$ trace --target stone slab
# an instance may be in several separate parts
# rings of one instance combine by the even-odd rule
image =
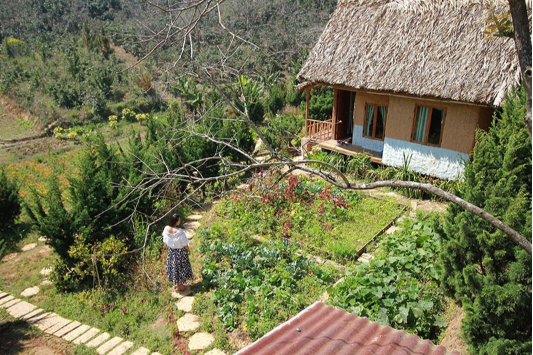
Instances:
[[[185,234],[188,239],[193,239],[196,234],[196,232],[192,229],[183,229],[183,230]]]
[[[40,290],[38,286],[33,286],[35,287],[26,288],[21,294],[22,297],[30,297],[35,295],[39,293]]]
[[[186,229],[196,229],[200,227],[201,225],[201,223],[194,221],[190,221],[192,222],[187,222],[183,224],[183,227]]]
[[[43,311],[45,310],[39,308],[23,316],[21,319],[27,321],[31,324],[31,322],[30,321],[35,318],[36,320],[34,321],[38,320],[37,316],[38,317],[42,315],[44,316],[47,313]]]
[[[182,291],[178,291],[172,290],[171,293],[171,297],[179,299],[181,299],[191,294],[192,292],[191,288],[186,286],[186,289]]]
[[[197,221],[203,218],[203,216],[198,214],[192,214],[194,215],[187,216],[186,219],[190,221]]]
[[[44,331],[44,330],[49,328],[57,323],[63,319],[58,315],[54,313],[49,313],[49,314],[34,323],[40,330]]]
[[[52,271],[52,268],[43,268],[40,272],[41,275],[45,276],[49,275]]]
[[[129,355],[146,355],[150,354],[150,350],[146,348],[142,347],[141,347]]]
[[[77,338],[73,340],[73,344],[77,345],[86,343],[88,341],[98,334],[100,331],[100,330],[95,328],[91,328],[91,329],[86,332],[85,332],[80,336]]]
[[[88,330],[90,329],[90,326],[86,325],[80,325],[80,326],[71,331],[63,336],[63,340],[64,339],[67,341],[71,341],[77,338],[83,334]]]
[[[54,336],[61,337],[66,334],[70,332],[75,329],[81,325],[81,323],[77,321],[73,321],[64,327],[58,330],[54,333],[53,334]]]
[[[123,341],[123,339],[119,337],[114,337],[104,343],[96,349],[96,352],[101,355],[103,355],[107,353],[112,349],[114,348]],[[86,345],[89,346],[89,344]]]
[[[184,316],[177,320],[177,325],[180,332],[193,331],[197,329],[200,325],[200,321],[198,316],[190,313],[188,313],[184,315]]]
[[[388,229],[386,231],[387,234],[392,234],[397,231],[403,229],[398,227],[393,225],[394,226],[392,226]]]
[[[19,299],[14,299],[0,305],[0,308],[6,308],[6,309],[22,301]]]
[[[134,343],[129,341],[125,341],[119,345],[110,352],[109,351],[108,355],[122,355],[128,351],[132,346],[133,348]]]
[[[213,335],[208,333],[196,333],[189,338],[189,343],[188,345],[189,349],[194,350],[201,350],[206,348],[211,345],[214,341],[215,340]]]
[[[370,260],[374,259],[374,256],[370,254],[366,253],[363,253],[358,259],[357,261],[361,263],[366,263],[370,262]]]
[[[11,260],[15,258],[18,254],[19,253],[8,253],[10,254],[6,254],[1,260],[1,261],[6,262]]]
[[[21,248],[22,251],[28,251],[34,249],[37,245],[37,243],[31,243],[26,245]]]
[[[87,347],[93,347],[93,348],[97,347],[108,340],[110,337],[111,336],[107,333],[103,333],[101,334],[86,344]]]
[[[12,295],[8,295],[6,296],[1,299],[0,300],[0,305],[4,305],[3,304],[8,302],[14,299],[15,299]]]
[[[53,284],[52,281],[51,281],[48,279],[43,279],[41,283],[39,284],[44,286]]]
[[[226,355],[226,353],[219,349],[215,348],[210,351],[203,354],[205,355]]]
[[[45,330],[45,333],[49,334],[53,334],[66,326],[72,322],[72,320],[61,318],[59,322],[56,323],[56,324]]]
[[[27,302],[23,301],[7,309],[7,312],[12,316],[16,318],[18,318],[27,314],[31,312],[37,308],[37,307]]]
[[[154,352],[150,355],[163,355],[157,352]]]
[[[193,303],[194,301],[194,297],[192,296],[186,296],[182,298],[176,303],[176,305],[177,309],[186,312],[191,312]]]
[[[1,299],[8,296],[9,294],[4,292],[0,292],[0,299]]]

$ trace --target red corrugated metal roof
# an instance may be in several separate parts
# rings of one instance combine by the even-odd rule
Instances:
[[[449,352],[442,346],[435,346],[430,340],[422,340],[418,336],[370,321],[367,317],[359,317],[354,314],[331,306],[327,306],[322,302],[316,302],[291,319],[276,328],[252,344],[239,351],[235,355],[309,355],[317,354],[326,355],[381,354],[458,355],[458,352]]]

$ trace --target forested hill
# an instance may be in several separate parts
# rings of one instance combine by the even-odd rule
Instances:
[[[199,65],[212,68],[223,61],[225,68],[246,75],[267,77],[273,75],[285,81],[292,80],[307,52],[312,48],[335,7],[337,0],[276,0],[266,1],[228,0],[213,8],[214,1],[198,0],[198,9],[210,5],[212,10],[204,12],[198,20],[198,11],[187,11],[179,15],[162,11],[158,6],[169,6],[166,1],[158,0],[148,3],[138,0],[17,0],[4,2],[0,10],[0,94],[7,96],[33,117],[39,127],[52,130],[54,126],[69,127],[104,122],[111,115],[120,113],[124,108],[147,113],[165,106],[169,85],[187,74],[194,74]],[[142,63],[131,70],[123,71],[136,60],[126,62],[115,54],[117,47],[140,59],[151,53]],[[174,29],[192,24],[184,42],[179,35],[167,37],[169,23],[173,17]],[[183,6],[177,0],[175,6]],[[6,139],[18,137],[0,137]]]
[[[151,6],[142,1],[100,0],[85,1],[79,0],[19,0],[6,2],[0,10],[0,41],[9,36],[28,42],[34,49],[50,46],[50,51],[56,49],[56,41],[64,42],[80,36],[83,30],[84,23],[93,28],[100,28],[113,43],[123,46],[131,54],[140,57],[147,53],[162,37],[148,39],[153,32],[165,28],[170,17],[154,6],[165,6],[166,1],[152,2]],[[259,71],[267,66],[276,64],[278,69],[284,69],[300,56],[303,51],[309,50],[317,39],[335,6],[337,0],[276,0],[266,1],[226,0],[220,6],[222,24],[232,33],[258,46],[263,55],[254,64],[254,69]],[[228,44],[229,37],[224,32],[220,24],[217,11],[212,11],[202,18],[191,33],[195,59],[209,61],[217,56],[219,47]],[[163,51],[157,53],[158,61],[167,59],[169,63],[174,62],[181,43],[177,43],[171,39],[162,47]]]

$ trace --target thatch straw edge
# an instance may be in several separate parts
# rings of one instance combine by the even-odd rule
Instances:
[[[297,78],[303,82],[345,86],[352,88],[438,98],[494,106],[499,106],[506,91],[519,82],[520,76],[515,46],[511,38],[502,38],[486,41],[483,32],[489,12],[488,5],[503,11],[509,4],[503,0],[480,0],[476,1],[460,0],[340,0],[336,9]]]

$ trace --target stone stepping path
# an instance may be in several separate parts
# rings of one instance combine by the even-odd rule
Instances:
[[[369,263],[371,259],[374,259],[374,256],[368,253],[363,253],[358,259],[357,261],[361,263]]]
[[[186,296],[182,298],[181,298],[176,304],[177,309],[186,312],[191,312],[193,303],[194,301],[194,297],[190,296]]]
[[[48,275],[52,272],[52,268],[50,267],[48,268],[43,268],[40,272],[41,275],[46,276]]]
[[[211,345],[214,341],[215,340],[213,335],[208,333],[202,333],[204,332],[200,333],[197,333],[193,335],[189,338],[189,346],[188,344],[189,349],[194,350],[202,350]]]
[[[22,251],[28,251],[34,249],[37,245],[37,243],[31,243],[26,245],[21,248]]]
[[[33,286],[35,287],[28,288],[24,290],[21,294],[22,297],[30,297],[35,295],[39,293],[40,290],[38,286]]]
[[[186,285],[186,289],[182,291],[175,291],[173,288],[171,292],[171,297],[178,299],[181,299],[185,297],[190,295],[192,292],[191,288],[187,286]]]
[[[130,341],[125,341],[119,337],[112,337],[107,333],[101,333],[99,329],[92,328],[79,322],[66,319],[54,313],[47,312],[25,301],[20,300],[5,292],[0,291],[0,308],[4,308],[12,317],[20,319],[34,325],[44,332],[63,339],[77,345],[84,344],[88,347],[96,348],[96,352],[101,355],[121,355],[125,354],[132,349],[131,355],[162,355],[142,347],[135,349],[135,344]]]
[[[198,316],[191,313],[195,298],[191,295],[192,291],[190,287],[187,287],[186,290],[178,292],[173,290],[170,295],[177,299],[176,308],[180,311],[185,312],[185,315],[176,321],[179,332],[193,332],[200,327],[200,320]],[[188,348],[191,350],[202,350],[210,346],[215,340],[212,334],[201,332],[192,334],[189,340]],[[199,214],[193,214],[185,218],[191,222],[187,222],[183,225],[185,233],[190,240],[195,234],[194,229],[200,228],[201,224],[199,221],[204,217]],[[219,349],[215,348],[204,354],[207,355],[226,355],[226,353]],[[132,355],[146,355],[140,352],[131,354]]]
[[[196,232],[192,229],[183,229],[183,231],[188,239],[192,239],[196,234]]]
[[[1,260],[1,261],[6,262],[11,260],[15,258],[19,254],[17,253],[9,253],[11,254],[6,254]]]
[[[198,316],[190,313],[186,313],[184,316],[177,320],[177,325],[180,332],[194,331],[195,330],[200,327],[200,320]]]
[[[94,348],[99,355],[163,355],[157,352],[152,352],[148,349],[143,347],[136,348],[134,343],[118,337],[113,337],[108,333],[81,323],[64,318],[54,313],[45,311],[28,302],[20,300],[5,292],[0,291],[0,308],[5,308],[10,315],[34,325],[42,331],[77,345],[83,344],[90,348]],[[200,327],[200,320],[198,316],[190,313],[194,302],[191,288],[187,287],[184,291],[179,291],[172,290],[171,296],[177,299],[176,306],[179,311],[186,312],[184,316],[177,320],[178,330],[184,332],[193,332]],[[188,346],[190,350],[202,350],[210,346],[215,340],[212,334],[200,332],[191,335]],[[193,214],[186,218],[189,222],[184,223],[184,231],[188,238],[192,239],[196,234],[194,230],[200,227],[203,216],[199,214]],[[25,289],[21,294],[21,297],[30,297],[40,293],[39,285]],[[224,351],[215,348],[204,354],[207,355],[227,355]],[[36,247],[38,243],[32,243],[23,247],[21,251],[28,251]],[[47,277],[52,271],[51,267],[41,269],[40,274]],[[8,261],[13,259],[19,254],[13,253],[5,256],[1,261]],[[46,278],[39,284],[44,285],[53,284],[50,280]],[[39,252],[47,253],[52,249],[46,245]],[[39,242],[47,242],[47,237],[40,237]]]
[[[184,229],[196,229],[200,227],[202,225],[199,222],[195,221],[190,221],[192,222],[187,222],[183,224]]]

